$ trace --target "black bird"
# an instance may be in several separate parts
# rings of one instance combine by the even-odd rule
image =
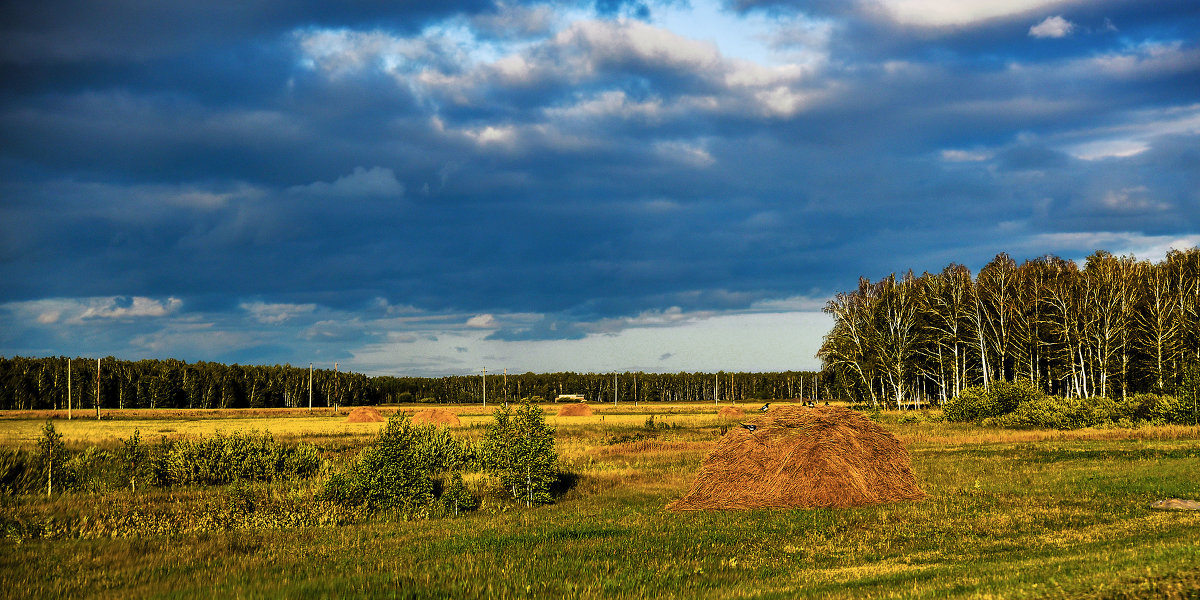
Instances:
[[[741,423],[741,427],[745,428],[753,434],[754,432],[757,428],[757,426],[753,424]]]
[[[759,410],[758,408],[758,412],[765,412],[769,409],[770,403],[765,403]]]

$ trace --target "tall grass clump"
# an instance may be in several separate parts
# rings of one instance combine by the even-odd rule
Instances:
[[[158,458],[159,464],[155,470],[159,484],[172,485],[218,485],[241,481],[264,481],[309,476],[319,468],[321,460],[317,449],[309,444],[287,445],[276,442],[269,433],[235,432],[230,434],[218,433],[212,436],[168,442]]]

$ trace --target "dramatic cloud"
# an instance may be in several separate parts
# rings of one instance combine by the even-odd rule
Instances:
[[[435,374],[509,367],[533,370],[815,368],[813,353],[829,322],[819,312],[829,295],[892,272],[938,270],[953,261],[977,268],[1002,250],[1020,259],[1050,252],[1078,259],[1099,248],[1149,259],[1200,236],[1200,16],[1192,1],[952,0],[543,2],[481,1],[298,6],[275,2],[200,8],[52,1],[0,7],[0,232],[0,354],[102,354],[258,362],[338,361],[350,369]]]

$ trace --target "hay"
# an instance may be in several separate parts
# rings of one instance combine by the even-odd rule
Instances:
[[[436,408],[434,409],[426,409],[418,411],[412,415],[412,423],[416,425],[425,425],[429,424],[438,425],[460,425],[461,421],[456,414],[446,409]]]
[[[1178,498],[1172,498],[1161,500],[1151,503],[1150,507],[1154,509],[1163,510],[1200,510],[1200,501],[1180,499]]]
[[[589,416],[593,415],[593,409],[585,403],[576,403],[562,406],[557,413],[558,416]]]
[[[720,409],[718,413],[718,419],[724,420],[743,419],[747,416],[744,410],[731,406],[725,406]]]
[[[758,426],[754,433],[740,426],[730,428],[703,462],[699,473],[687,495],[667,506],[673,510],[846,507],[924,498],[911,470],[909,453],[891,434],[858,412],[838,407],[809,408],[784,405],[746,422]]]
[[[347,418],[347,422],[359,423],[378,422],[382,422],[386,420],[381,414],[379,410],[375,407],[369,406],[355,407],[349,414]]]

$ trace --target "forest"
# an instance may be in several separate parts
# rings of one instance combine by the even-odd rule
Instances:
[[[833,392],[865,401],[898,407],[929,402],[943,403],[969,386],[987,386],[996,381],[1031,380],[1045,392],[1065,397],[1124,397],[1138,393],[1174,393],[1200,362],[1200,248],[1170,251],[1162,262],[1143,261],[1098,250],[1087,258],[1082,268],[1073,261],[1050,255],[1018,263],[1001,252],[975,275],[962,265],[952,264],[937,273],[892,275],[873,283],[862,277],[856,290],[837,294],[824,309],[835,321],[818,354]]]
[[[410,403],[482,403],[485,384],[488,403],[527,398],[548,403],[561,394],[583,394],[589,401],[648,402],[741,401],[749,399],[777,399],[827,397],[823,378],[816,372],[744,373],[610,373],[486,374],[437,377],[370,376],[333,369],[311,369],[286,365],[262,366],[164,360],[125,361],[114,358],[0,357],[0,409],[65,410],[69,404],[76,409],[115,408],[292,408]]]

